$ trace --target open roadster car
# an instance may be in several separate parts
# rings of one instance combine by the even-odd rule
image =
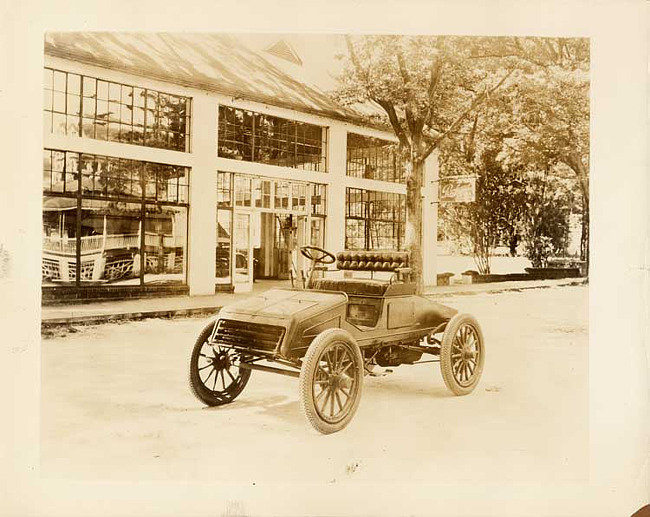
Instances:
[[[253,370],[282,374],[299,378],[301,404],[308,419],[315,429],[326,434],[342,430],[354,416],[361,397],[364,374],[372,374],[375,366],[390,367],[421,362],[439,362],[444,383],[455,395],[464,395],[473,391],[480,379],[485,357],[482,331],[474,317],[416,295],[415,283],[410,282],[407,253],[339,253],[337,257],[323,249],[309,246],[301,248],[302,254],[312,261],[305,289],[275,288],[222,309],[214,320],[201,332],[192,351],[189,368],[189,384],[196,397],[210,407],[231,403],[244,390]],[[354,271],[365,271],[366,278],[353,278]],[[337,261],[337,270],[330,270],[325,266]],[[388,280],[374,278],[381,270]],[[330,278],[331,271],[338,271],[338,278]]]

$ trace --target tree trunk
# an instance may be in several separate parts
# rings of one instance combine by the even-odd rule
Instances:
[[[408,159],[406,166],[406,184],[407,188],[406,201],[406,227],[404,248],[409,252],[409,266],[412,271],[412,278],[416,285],[416,293],[421,294],[423,290],[423,281],[422,266],[423,262],[422,253],[422,195],[421,190],[424,171],[424,162],[420,160]]]
[[[585,261],[585,269],[588,276],[589,269],[589,194],[589,171],[577,153],[572,153],[564,157],[563,161],[573,170],[576,175],[580,185],[583,198],[582,226],[581,239],[581,260]]]
[[[580,256],[581,260],[585,261],[585,273],[587,277],[589,273],[589,226],[590,222],[589,213],[589,197],[583,194],[582,227],[581,237]]]

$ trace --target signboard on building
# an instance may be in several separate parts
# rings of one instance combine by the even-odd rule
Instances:
[[[440,178],[439,189],[439,203],[465,203],[474,202],[476,198],[476,176],[449,176],[451,177]]]

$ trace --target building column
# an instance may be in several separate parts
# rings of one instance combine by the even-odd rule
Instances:
[[[216,191],[217,115],[217,99],[207,95],[198,95],[193,98],[192,141],[192,167],[190,179],[190,199],[188,245],[188,282],[190,295],[200,295],[215,294],[216,216],[217,196]]]
[[[328,147],[328,156],[330,181],[328,185],[325,236],[325,249],[333,253],[337,253],[345,250],[345,226],[346,192],[345,183],[347,156],[346,152],[347,146],[347,131],[343,125],[333,123],[329,130]]]
[[[438,222],[438,187],[439,173],[438,152],[434,151],[427,159],[425,163],[423,189],[423,209],[422,225],[423,281],[425,286],[437,286],[437,244]]]

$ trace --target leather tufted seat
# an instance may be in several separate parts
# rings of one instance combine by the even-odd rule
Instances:
[[[408,253],[404,252],[383,252],[361,251],[349,251],[337,253],[337,269],[342,270],[381,271],[394,271],[400,268],[404,268],[408,267]]]
[[[313,280],[312,289],[332,291],[342,291],[350,295],[383,296],[390,284],[384,281],[365,279],[330,279],[322,278]]]

